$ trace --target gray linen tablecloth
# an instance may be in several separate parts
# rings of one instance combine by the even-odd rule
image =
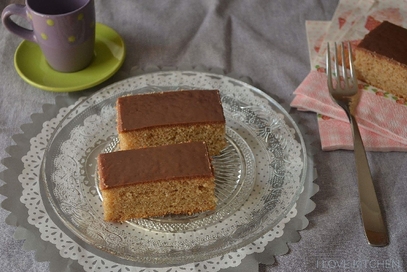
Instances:
[[[288,106],[293,97],[293,92],[310,71],[305,26],[305,20],[330,20],[339,1],[306,0],[302,1],[288,0],[219,1],[214,0],[190,1],[137,1],[129,0],[109,1],[95,0],[97,21],[110,26],[123,36],[127,50],[126,59],[119,73],[101,85],[89,90],[73,93],[55,93],[43,91],[28,84],[19,77],[13,66],[13,55],[21,39],[11,34],[1,24],[0,32],[0,159],[9,158],[7,147],[16,145],[13,135],[22,134],[21,126],[32,122],[30,115],[43,112],[43,104],[55,104],[55,97],[60,96],[71,104],[80,97],[118,80],[132,68],[154,66],[163,67],[202,66],[248,77],[252,80],[252,84],[274,98],[293,114],[307,136],[311,138],[316,152],[314,156],[320,190],[312,199],[316,204],[315,210],[307,215],[309,226],[300,232],[301,238],[299,242],[289,244],[289,251],[286,255],[276,257],[276,262],[272,266],[260,265],[258,271],[407,271],[407,180],[407,156],[403,153],[369,153],[368,157],[380,202],[383,208],[390,236],[390,245],[383,248],[375,248],[367,245],[360,220],[353,153],[348,151],[324,152],[320,150],[317,122],[314,113],[299,113]],[[10,212],[0,208],[0,271],[50,271],[49,263],[37,260],[34,251],[24,251],[24,242],[13,238],[16,228],[5,223]],[[227,271],[245,271],[246,263]],[[0,10],[9,4],[10,0],[0,0]],[[71,264],[75,271],[80,268],[77,264]],[[6,169],[5,165],[0,165],[0,172]],[[13,224],[14,217],[8,217],[8,221]]]

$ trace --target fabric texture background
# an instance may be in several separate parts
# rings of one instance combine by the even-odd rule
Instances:
[[[329,269],[341,271],[354,265],[360,265],[350,270],[364,271],[405,271],[407,256],[406,238],[407,234],[407,180],[407,156],[403,152],[368,153],[368,158],[379,199],[390,235],[390,245],[383,248],[375,248],[367,245],[360,218],[355,166],[353,152],[349,151],[326,152],[321,150],[317,122],[314,113],[298,113],[296,109],[290,109],[289,105],[293,98],[293,92],[310,72],[305,25],[306,20],[331,20],[338,1],[301,0],[283,0],[224,1],[218,0],[178,1],[135,1],[131,0],[113,1],[95,0],[97,21],[112,27],[123,37],[127,48],[126,60],[117,75],[97,87],[81,92],[59,94],[40,90],[29,85],[20,78],[14,68],[13,55],[21,39],[11,34],[1,24],[0,34],[0,158],[10,165],[17,162],[8,160],[10,150],[7,148],[23,140],[20,136],[24,128],[23,124],[31,123],[36,114],[43,111],[43,105],[54,104],[56,96],[61,96],[70,101],[91,93],[119,79],[134,67],[144,68],[150,66],[169,67],[196,66],[200,65],[250,77],[254,86],[262,90],[285,106],[286,110],[300,116],[295,120],[307,129],[306,133],[317,141],[317,152],[314,156],[320,190],[312,199],[316,204],[315,210],[307,216],[309,223],[308,227],[300,232],[301,238],[299,242],[289,244],[289,254],[277,257],[274,266],[259,265],[259,271],[325,271]],[[6,210],[0,208],[0,271],[49,271],[49,263],[36,261],[34,251],[24,251],[24,242],[13,239],[16,228],[6,224],[5,220],[14,221]],[[0,10],[4,8],[10,1],[0,0]],[[0,171],[5,171],[5,167],[0,164]],[[241,271],[237,267],[229,271]],[[72,263],[74,270],[79,268]],[[2,195],[0,201],[6,201]]]

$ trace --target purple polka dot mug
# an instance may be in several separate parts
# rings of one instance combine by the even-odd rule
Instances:
[[[91,62],[94,56],[95,32],[95,15],[94,0],[26,0],[25,5],[15,4],[8,5],[2,12],[2,21],[4,26],[11,32],[26,40],[37,43],[40,47],[49,65],[54,69],[61,72],[75,72],[86,68]],[[25,18],[30,24],[32,29],[28,29],[17,24],[11,17],[13,15]]]

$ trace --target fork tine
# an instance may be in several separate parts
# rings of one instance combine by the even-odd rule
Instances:
[[[339,67],[338,60],[337,45],[335,41],[334,46],[334,65],[335,71],[334,69],[336,76],[336,87],[338,90],[341,86],[341,81]]]
[[[326,64],[326,72],[328,80],[328,85],[329,89],[333,89],[332,78],[331,63],[330,48],[329,43],[327,43]]]
[[[346,64],[345,53],[345,47],[343,41],[341,44],[341,49],[342,67],[342,75],[345,86],[345,88],[349,89],[349,82],[347,70]]]
[[[352,50],[350,42],[348,42],[348,54],[350,70],[350,75],[353,81],[353,84],[356,85],[357,85],[357,79],[353,62],[353,57]]]

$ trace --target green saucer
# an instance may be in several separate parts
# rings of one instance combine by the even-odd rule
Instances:
[[[111,28],[98,22],[96,25],[95,53],[94,59],[88,67],[80,71],[71,73],[63,73],[53,70],[46,61],[38,45],[32,42],[24,41],[19,45],[15,53],[14,60],[15,67],[19,75],[28,83],[40,89],[56,92],[69,92],[83,90],[99,84],[111,77],[121,66],[125,57],[125,47],[124,42],[120,35]]]

